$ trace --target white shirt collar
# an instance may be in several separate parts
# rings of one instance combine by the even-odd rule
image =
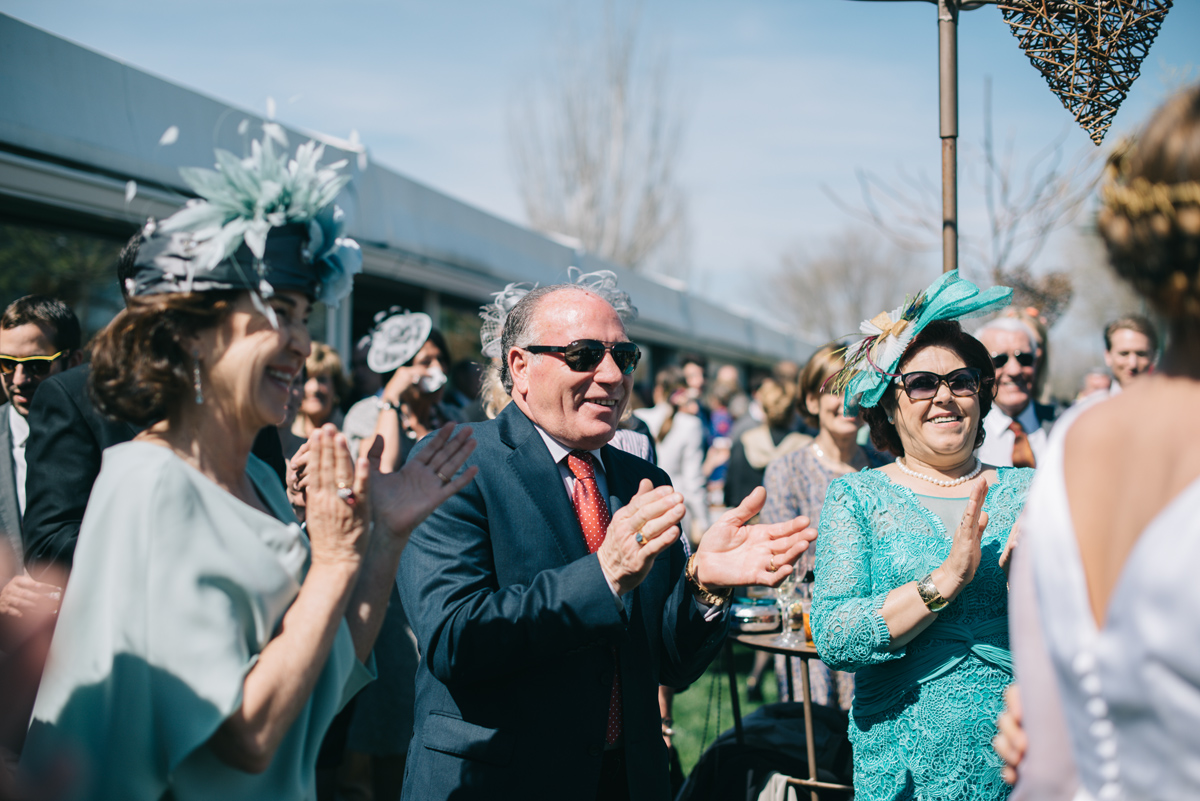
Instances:
[[[10,403],[9,414],[9,425],[14,448],[24,448],[30,432],[30,430],[27,418],[23,416]]]
[[[1014,419],[1006,413],[994,402],[992,408],[984,422],[984,428],[987,436],[994,438],[1000,433],[1008,429]],[[1036,414],[1034,402],[1031,400],[1015,418],[1020,424],[1027,435],[1039,430],[1041,426]]]
[[[567,447],[550,435],[541,427],[534,423],[535,428],[545,443],[555,463],[561,463],[566,456],[575,449]],[[596,449],[588,452],[594,457],[596,466],[603,471],[603,463],[600,449]]]

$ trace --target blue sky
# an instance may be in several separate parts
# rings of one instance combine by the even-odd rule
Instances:
[[[644,0],[642,29],[648,43],[670,52],[673,82],[688,123],[679,173],[690,198],[695,289],[742,307],[755,306],[762,297],[747,276],[766,274],[791,242],[818,244],[851,223],[821,190],[825,184],[845,198],[857,199],[856,168],[892,175],[898,167],[938,176],[936,6],[926,2],[857,2],[853,0]],[[286,0],[145,2],[140,0],[0,0],[1,11],[186,86],[261,113],[269,96],[276,99],[280,121],[344,137],[356,128],[374,159],[418,180],[511,220],[524,220],[506,150],[506,108],[548,62],[548,41],[558,29],[564,3],[545,0],[406,2],[402,0],[345,0],[339,3]],[[997,137],[1015,136],[1019,152],[1033,153],[1066,129],[1069,152],[1092,146],[1025,57],[994,7],[962,13],[960,30],[961,150],[965,161],[980,142],[983,76],[992,75]],[[1200,1],[1181,0],[1170,13],[1108,140],[1133,129],[1165,95],[1182,69],[1199,79]],[[965,177],[960,188],[965,234],[980,223],[981,208]],[[1046,264],[1063,257],[1052,248]]]

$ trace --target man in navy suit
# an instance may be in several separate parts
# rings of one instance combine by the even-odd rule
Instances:
[[[0,585],[0,615],[21,617],[22,613],[39,605],[43,598],[59,594],[59,587],[34,580],[21,569],[23,553],[22,519],[26,506],[26,445],[31,433],[30,409],[35,395],[44,379],[82,362],[80,324],[71,309],[60,300],[40,295],[28,295],[11,303],[0,318],[0,379],[8,399],[0,408],[0,528],[10,544],[15,558],[15,576]]]
[[[668,799],[668,756],[661,734],[657,697],[658,684],[683,685],[697,679],[720,646],[728,628],[723,606],[731,586],[778,583],[815,534],[804,518],[773,526],[746,526],[766,497],[761,489],[709,529],[691,560],[678,537],[684,501],[654,465],[608,446],[630,396],[637,355],[614,308],[603,298],[574,284],[530,291],[509,313],[502,339],[502,381],[513,400],[496,419],[474,425],[477,447],[470,461],[481,469],[475,481],[441,507],[413,533],[398,571],[399,591],[423,654],[417,677],[415,727],[404,783],[405,799]]]

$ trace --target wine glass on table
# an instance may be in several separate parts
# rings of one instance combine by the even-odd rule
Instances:
[[[798,598],[797,594],[798,588],[797,575],[794,570],[772,591],[777,605],[780,611],[781,631],[776,641],[778,645],[789,647],[797,646],[801,643],[800,639],[792,632],[790,624],[790,610]]]

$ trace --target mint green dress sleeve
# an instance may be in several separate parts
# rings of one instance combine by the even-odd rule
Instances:
[[[107,450],[81,529],[74,570],[66,592],[22,759],[23,768],[42,776],[67,760],[76,779],[66,799],[201,799],[315,798],[315,759],[326,729],[345,701],[371,674],[356,658],[347,625],[342,622],[315,689],[264,773],[248,774],[219,761],[207,743],[222,722],[241,705],[243,681],[297,595],[309,565],[309,543],[292,515],[277,477],[253,460],[247,470],[271,516],[240,502],[166,449],[135,441]]]

